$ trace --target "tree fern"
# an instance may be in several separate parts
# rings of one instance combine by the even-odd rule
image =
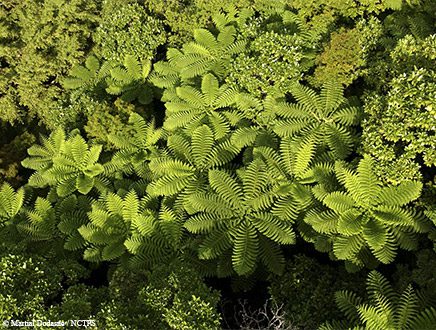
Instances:
[[[410,233],[426,232],[428,223],[418,213],[403,206],[419,198],[422,187],[421,182],[405,182],[395,187],[383,187],[372,172],[373,160],[366,156],[360,162],[357,169],[357,173],[347,168],[339,161],[336,165],[336,172],[339,182],[344,185],[346,191],[337,191],[325,194],[322,199],[322,203],[327,207],[327,212],[320,209],[310,211],[304,220],[318,232],[328,235],[333,244],[333,251],[337,258],[354,262],[359,265],[363,260],[359,260],[359,254],[362,250],[369,249],[376,258],[383,263],[391,263],[396,255],[396,247],[409,248],[415,247],[409,240],[417,240]]]
[[[396,330],[433,329],[436,322],[436,311],[433,307],[423,308],[418,296],[417,296],[410,284],[400,295],[394,291],[391,285],[381,274],[376,271],[372,271],[368,276],[367,285],[368,296],[369,300],[365,301],[353,293],[346,291],[341,291],[336,293],[336,303],[351,323],[351,326],[346,326],[344,322],[329,322],[321,326],[319,330],[340,329],[361,329],[376,330],[389,329]]]
[[[26,211],[26,222],[22,222],[17,225],[18,229],[25,233],[32,240],[36,241],[41,240],[45,241],[56,238],[57,235],[56,230],[56,217],[55,210],[51,203],[46,199],[38,197],[34,204],[34,208]]]
[[[167,111],[164,126],[167,130],[172,131],[178,128],[189,128],[193,129],[207,120],[212,125],[216,138],[221,138],[230,131],[230,125],[228,120],[226,120],[225,113],[231,110],[230,107],[234,102],[237,91],[225,85],[219,86],[217,78],[211,74],[207,74],[202,79],[200,90],[188,85],[182,85],[176,89],[177,98],[165,104]]]
[[[64,131],[59,128],[53,132],[48,138],[44,137],[41,137],[42,145],[33,145],[27,151],[30,157],[23,160],[22,164],[24,167],[32,169],[36,171],[29,179],[29,184],[34,187],[43,187],[48,185],[48,180],[44,175],[45,172],[53,167],[53,159],[61,154],[65,150],[66,136]]]
[[[105,78],[109,76],[111,68],[115,66],[115,63],[111,61],[108,61],[101,64],[99,60],[93,55],[92,55],[87,58],[85,62],[85,66],[79,65],[73,67],[69,74],[69,76],[63,80],[63,86],[68,89],[89,89],[94,88],[103,82]]]
[[[76,191],[86,195],[94,186],[104,190],[105,182],[100,180],[99,175],[104,172],[104,168],[98,161],[103,146],[97,145],[89,146],[81,136],[76,134],[65,140],[65,135],[59,130],[51,134],[48,139],[43,139],[43,146],[33,146],[28,150],[30,157],[22,162],[23,166],[35,169],[37,172],[33,174],[29,183],[37,187],[49,186],[55,188],[58,195],[62,197],[66,196]]]
[[[357,107],[350,105],[343,95],[343,88],[332,81],[324,85],[320,94],[309,88],[296,83],[292,86],[291,93],[298,103],[275,102],[269,102],[267,111],[275,114],[278,118],[273,122],[272,127],[275,133],[282,137],[291,138],[300,141],[305,141],[301,144],[301,148],[314,148],[321,145],[329,148],[336,159],[344,159],[349,153],[353,144],[353,135],[351,127],[359,122],[360,111]],[[307,150],[301,152],[306,154],[309,160],[311,159],[310,155]]]
[[[18,214],[21,210],[25,201],[25,193],[23,188],[19,188],[16,192],[9,184],[5,183],[1,186],[0,193],[0,223],[6,222],[6,221],[10,220]]]
[[[265,166],[260,160],[252,163],[236,178],[224,171],[214,170],[209,171],[209,183],[213,192],[202,192],[194,194],[189,197],[192,206],[197,212],[186,221],[185,226],[188,230],[194,233],[201,233],[205,236],[199,248],[200,258],[213,259],[223,255],[226,250],[232,249],[232,262],[234,270],[240,275],[247,274],[253,271],[259,257],[273,272],[280,272],[283,265],[283,259],[275,244],[294,244],[295,237],[290,222],[282,220],[269,212],[276,200],[272,198],[260,204],[258,198],[268,193],[272,188]],[[273,258],[265,262],[265,256]],[[264,243],[265,240],[271,241],[272,244]]]
[[[236,31],[235,27],[230,25],[224,26],[220,25],[218,36],[213,35],[209,30],[203,29],[198,29],[194,30],[194,41],[184,44],[180,52],[168,52],[167,56],[170,62],[178,71],[181,79],[184,80],[205,74],[211,72],[219,77],[223,76],[229,66],[230,61],[233,55],[237,54],[245,49],[245,42],[241,41],[236,41],[235,37]]]
[[[102,64],[93,54],[86,59],[85,66],[78,65],[72,69],[69,76],[63,80],[63,86],[68,89],[75,90],[79,93],[87,92],[98,97],[104,97],[106,93],[113,95],[120,95],[121,99],[127,102],[131,102],[137,99],[140,104],[148,104],[152,101],[154,94],[153,89],[148,80],[152,65],[151,61],[147,60],[142,62],[138,60],[136,56],[132,55],[126,55],[122,64],[111,61],[102,61]]]
[[[60,232],[65,236],[64,249],[73,251],[81,249],[86,245],[86,240],[79,234],[78,229],[89,222],[87,214],[91,209],[91,200],[85,196],[77,195],[72,194],[58,202],[56,208],[56,215],[58,220],[57,227]]]
[[[164,131],[160,128],[156,128],[154,121],[146,122],[143,117],[136,113],[131,113],[128,124],[132,125],[133,131],[131,135],[127,136],[123,136],[112,134],[108,136],[108,139],[118,151],[113,154],[111,161],[104,164],[105,174],[112,175],[117,172],[122,172],[128,174],[134,172],[139,176],[150,180],[152,175],[149,170],[148,163],[150,159],[159,153],[157,145],[159,141],[165,137]]]
[[[325,183],[327,177],[331,176],[333,169],[332,162],[325,158],[316,156],[312,157],[313,150],[310,149],[314,146],[309,144],[309,147],[301,148],[299,143],[289,138],[282,138],[278,150],[265,146],[255,147],[253,153],[254,158],[262,159],[267,166],[269,175],[276,184],[275,192],[279,197],[272,209],[273,214],[285,220],[294,220],[312,205],[312,198],[311,185],[322,182]]]
[[[136,99],[142,104],[149,104],[153,99],[153,91],[152,87],[148,82],[148,77],[152,68],[152,64],[150,60],[147,60],[141,63],[134,55],[126,55],[122,66],[113,67],[110,71],[110,77],[106,78],[107,87],[106,90],[109,94],[116,95],[121,95],[121,99],[128,102],[132,102]]]
[[[85,243],[84,259],[95,262],[106,260],[115,260],[128,257],[133,263],[148,259],[156,261],[170,251],[175,251],[178,247],[182,238],[182,218],[173,212],[167,202],[161,204],[149,197],[139,199],[135,191],[131,190],[123,195],[109,193],[91,204],[92,209],[87,213],[88,221],[77,229]],[[156,244],[155,248],[151,244]]]
[[[190,136],[180,131],[180,132],[168,138],[168,152],[160,157],[153,158],[149,165],[151,170],[158,177],[151,182],[147,190],[153,196],[177,196],[176,204],[182,203],[187,210],[190,210],[188,199],[189,195],[204,189],[208,171],[213,168],[223,166],[232,161],[239,151],[239,149],[234,147],[230,142],[230,135],[220,139],[215,139],[212,129],[208,125],[203,125],[196,128]]]

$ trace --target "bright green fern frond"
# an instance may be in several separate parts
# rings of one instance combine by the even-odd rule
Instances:
[[[19,213],[24,203],[25,195],[24,190],[25,189],[21,188],[16,191],[7,183],[5,183],[1,186],[0,193],[0,219],[7,220],[12,218]]]
[[[377,178],[373,172],[373,160],[369,156],[365,156],[360,162],[357,170],[358,174],[357,176],[357,180],[359,187],[361,197],[368,205],[372,204],[380,191],[380,187]]]
[[[211,170],[209,173],[209,181],[212,188],[230,205],[234,208],[238,208],[242,206],[243,200],[243,192],[239,184],[227,173],[223,171]]]
[[[256,228],[258,230],[267,237],[276,242],[283,244],[295,244],[295,235],[290,224],[280,220],[268,213],[262,212],[263,213],[258,213],[252,216],[251,221]]]
[[[315,112],[319,114],[321,113],[323,109],[322,100],[315,91],[309,88],[298,83],[294,83],[290,91],[297,100],[299,102],[312,111],[310,112]]]
[[[204,239],[200,245],[199,250],[198,249],[200,259],[213,259],[221,255],[232,246],[232,239],[226,229],[216,229]]]
[[[199,127],[193,132],[192,137],[192,152],[193,156],[196,166],[200,168],[205,166],[207,160],[211,153],[214,142],[213,133],[211,129],[206,125],[204,125]]]
[[[339,83],[338,83],[333,80],[328,80],[322,88],[320,96],[324,103],[323,106],[323,111],[328,114],[335,110],[342,104],[346,102],[346,100],[343,96],[344,90],[343,86]]]
[[[231,208],[231,206],[225,199],[218,195],[214,194],[197,193],[190,196],[189,201],[194,207],[198,211],[205,212],[220,216],[225,216],[231,218],[234,214],[235,210]]]
[[[383,187],[379,194],[378,199],[380,203],[391,206],[402,206],[407,204],[415,200],[420,196],[422,188],[422,183],[414,181],[404,181],[397,186]]]
[[[369,273],[367,281],[367,288],[368,296],[372,299],[376,299],[377,294],[383,295],[393,302],[396,302],[398,298],[398,294],[393,290],[392,286],[386,278],[380,273],[376,271],[373,271]]]
[[[410,284],[402,294],[398,302],[397,312],[395,315],[395,326],[399,329],[413,329],[412,324],[412,320],[418,315],[419,302],[418,298],[414,292],[412,287]]]
[[[343,260],[351,259],[355,258],[358,253],[365,243],[361,237],[356,235],[357,236],[341,236],[336,238],[333,243],[333,251],[335,255],[338,259]]]

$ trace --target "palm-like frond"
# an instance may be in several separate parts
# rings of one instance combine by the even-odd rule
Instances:
[[[383,187],[373,173],[373,160],[366,156],[360,162],[355,173],[339,161],[336,165],[336,170],[338,181],[344,185],[346,191],[336,191],[319,195],[321,200],[331,211],[319,214],[309,213],[305,220],[309,224],[318,232],[332,235],[334,254],[340,259],[357,261],[359,250],[368,248],[378,260],[384,263],[392,262],[396,254],[396,249],[403,246],[410,249],[416,246],[416,237],[410,233],[424,232],[428,229],[424,220],[419,214],[402,206],[415,200],[420,194],[422,184],[418,182],[406,182],[396,187]]]
[[[337,158],[342,159],[346,157],[349,153],[353,144],[352,134],[352,126],[359,122],[360,115],[360,111],[357,107],[353,106],[344,98],[342,86],[332,81],[324,85],[320,94],[309,88],[297,83],[292,86],[291,93],[298,102],[291,104],[284,102],[270,102],[266,103],[268,113],[277,115],[277,119],[273,121],[272,128],[276,134],[282,137],[293,138],[302,141],[300,148],[307,148],[307,143],[311,142],[313,147],[320,146],[328,146]]]
[[[259,160],[249,164],[245,171],[239,173],[239,177],[234,177],[225,171],[221,170],[210,170],[208,176],[211,192],[194,194],[189,197],[189,201],[193,208],[194,214],[186,221],[185,226],[192,233],[206,235],[199,251],[201,257],[207,259],[213,259],[218,257],[232,246],[232,259],[233,269],[240,275],[251,273],[254,269],[258,258],[272,271],[280,271],[283,267],[283,261],[280,251],[274,242],[281,244],[293,244],[295,240],[295,235],[291,226],[291,222],[280,219],[274,214],[269,213],[277,197],[273,190],[265,168],[262,162]],[[226,240],[222,242],[213,242],[218,236]],[[272,256],[268,261],[265,256]]]
[[[434,328],[436,317],[436,311],[433,307],[425,308],[419,300],[411,285],[410,285],[400,294],[393,290],[391,285],[384,276],[376,271],[372,271],[368,276],[367,284],[368,298],[366,301],[355,294],[347,291],[341,291],[336,293],[336,301],[338,306],[342,311],[350,322],[347,329],[360,329],[364,330],[381,329],[400,329],[404,330],[425,329],[430,329]],[[340,323],[334,322],[325,324],[319,329],[340,329],[333,327],[333,324],[340,325]]]

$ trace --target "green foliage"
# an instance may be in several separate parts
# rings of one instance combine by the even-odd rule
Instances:
[[[85,268],[73,260],[61,260],[55,261],[34,255],[12,253],[7,255],[3,254],[0,260],[0,280],[2,284],[0,291],[0,317],[5,320],[30,320],[34,319],[49,320],[55,320],[62,319],[61,316],[73,316],[85,319],[95,313],[97,304],[95,298],[102,294],[90,286],[84,293],[83,287],[77,285],[77,280],[88,275]],[[53,300],[59,295],[63,295],[63,301],[58,306]],[[63,293],[62,282],[67,283],[69,288]],[[89,308],[83,309],[85,301],[88,301]],[[75,299],[70,295],[76,293]],[[91,304],[94,309],[90,310]]]
[[[12,2],[0,5],[1,34],[0,45],[0,54],[2,71],[0,86],[0,119],[13,123],[21,121],[26,123],[35,117],[49,127],[56,127],[74,119],[76,114],[60,111],[61,102],[65,96],[64,92],[59,83],[61,78],[71,66],[81,61],[88,51],[91,34],[98,23],[99,1],[90,2],[82,0],[65,1],[53,0],[40,0],[36,1],[26,1]]]
[[[87,90],[96,91],[103,89],[105,86],[103,85],[104,79],[108,77],[110,73],[110,70],[117,64],[113,61],[107,61],[100,65],[100,61],[93,55],[90,55],[85,62],[85,66],[77,65],[72,68],[70,72],[70,76],[63,80],[63,86],[67,89],[80,89],[80,93]]]
[[[62,129],[58,129],[47,138],[42,138],[42,145],[36,145],[31,147],[28,151],[30,157],[25,159],[22,163],[25,167],[36,170],[29,180],[30,185],[36,187],[44,187],[49,186],[55,188],[57,193],[61,198],[77,191],[82,194],[87,194],[95,187],[101,190],[105,190],[106,183],[100,179],[104,171],[104,167],[98,162],[102,148],[100,145],[89,146],[81,136],[76,134],[66,138],[65,134]]]
[[[234,104],[237,91],[225,84],[220,86],[216,77],[211,74],[206,74],[202,79],[200,88],[196,88],[188,85],[183,85],[175,89],[175,94],[170,101],[165,103],[166,109],[166,118],[163,125],[166,130],[170,131],[174,131],[179,128],[186,128],[191,132],[202,124],[207,122],[212,125],[215,139],[223,138],[226,134],[230,132],[230,124],[232,124],[230,116],[237,116],[231,106]]]
[[[263,146],[255,147],[253,151],[253,155],[255,159],[262,159],[267,167],[269,174],[276,186],[274,190],[278,198],[272,207],[272,213],[285,221],[295,221],[312,205],[313,201],[312,193],[309,185],[321,182],[328,183],[329,179],[333,170],[332,163],[327,161],[325,157],[320,158],[315,155],[312,159],[304,158],[306,146],[299,150],[301,146],[287,137],[281,140],[278,152],[269,146]]]
[[[177,84],[180,79],[185,82],[194,77],[201,76],[207,73],[214,73],[217,77],[222,78],[226,75],[230,63],[230,59],[245,48],[245,41],[235,40],[236,30],[234,26],[220,26],[218,35],[216,36],[206,29],[196,29],[194,32],[194,41],[184,44],[181,50],[170,48],[167,53],[168,62],[163,62],[156,64],[155,69],[160,75],[153,82],[158,86],[167,88]]]
[[[155,128],[154,122],[146,122],[143,117],[136,113],[132,113],[129,119],[129,123],[133,128],[133,132],[127,136],[124,129],[124,134],[109,134],[108,139],[117,151],[113,155],[110,163],[106,164],[106,172],[121,172],[127,174],[134,173],[142,178],[152,179],[153,175],[150,170],[148,161],[156,157],[160,154],[157,146],[160,140],[166,137],[164,131],[160,128]]]
[[[318,85],[333,79],[345,85],[349,85],[357,78],[365,74],[369,55],[371,50],[377,46],[380,37],[382,33],[382,25],[378,20],[374,19],[367,21],[361,19],[353,29],[341,28],[335,31],[331,34],[329,43],[325,45],[323,52],[316,58],[316,62],[317,66],[314,73],[314,82]]]
[[[151,182],[146,190],[153,196],[176,196],[175,205],[178,206],[182,204],[184,208],[190,212],[192,208],[189,198],[192,194],[204,191],[204,186],[207,179],[208,172],[219,167],[224,167],[234,159],[240,149],[231,144],[229,134],[219,139],[214,138],[213,130],[208,125],[203,125],[198,127],[193,131],[191,136],[180,132],[169,137],[167,142],[168,150],[162,156],[152,159],[150,163],[150,168],[157,178]]]
[[[194,30],[200,28],[209,27],[211,24],[211,17],[219,13],[223,9],[236,15],[237,11],[236,6],[241,9],[246,9],[251,7],[251,0],[243,0],[236,3],[232,0],[187,0],[182,2],[177,0],[169,0],[165,2],[160,2],[152,0],[144,0],[144,5],[150,12],[158,17],[163,17],[164,22],[170,28],[171,32],[168,37],[169,44],[173,47],[179,47],[184,43],[191,41]]]
[[[265,97],[267,94],[272,95],[277,94],[282,95],[288,92],[291,86],[296,80],[300,80],[305,72],[313,65],[314,49],[316,45],[317,36],[307,30],[301,21],[291,12],[285,12],[277,17],[273,16],[259,19],[252,17],[243,25],[241,24],[238,29],[239,34],[248,41],[247,47],[233,58],[226,77],[226,82],[233,86],[237,86],[255,96]]]
[[[287,92],[290,85],[293,81],[300,78],[313,64],[313,51],[317,37],[304,29],[303,23],[291,12],[259,18],[254,16],[254,11],[246,10],[217,13],[212,17],[216,28],[202,29],[196,29],[193,33],[195,41],[185,43],[180,50],[171,48],[167,52],[168,62],[159,62],[155,68],[160,75],[153,80],[160,87],[169,88],[178,84],[180,80],[187,82],[191,79],[211,72],[219,78],[232,86],[250,93],[254,96],[260,96],[265,97],[266,93],[283,94]]]
[[[279,136],[283,138],[291,138],[300,144],[301,161],[309,163],[312,158],[317,147],[328,147],[330,150],[334,159],[344,159],[350,152],[354,142],[352,126],[359,124],[360,110],[358,107],[351,104],[343,95],[343,87],[332,80],[324,84],[323,88],[319,94],[307,87],[297,83],[293,84],[290,90],[293,96],[299,102],[290,104],[285,102],[272,103],[270,111],[278,117],[273,123],[273,131]],[[306,166],[304,162],[300,162],[302,167]]]
[[[0,143],[0,183],[6,181],[12,184],[22,184],[25,179],[20,172],[21,168],[21,160],[25,157],[27,150],[31,145],[35,143],[35,138],[33,134],[25,132],[14,137],[12,141],[5,141],[5,144]],[[0,129],[4,130],[5,134],[4,135],[5,139],[9,134],[9,130],[5,127],[1,127]]]
[[[84,253],[84,259],[96,262],[103,260],[113,260],[128,257],[127,252],[135,256],[130,259],[130,264],[138,269],[140,265],[152,266],[157,263],[165,261],[174,254],[180,245],[182,237],[182,217],[174,212],[170,207],[169,202],[157,203],[157,200],[147,197],[140,200],[134,190],[132,190],[121,195],[110,193],[92,204],[92,210],[88,214],[89,222],[81,226],[78,231],[85,241],[86,249]]]
[[[23,188],[19,188],[16,192],[9,184],[5,183],[0,187],[0,219],[2,223],[6,221],[10,220],[20,212],[24,202],[25,197],[25,193]]]
[[[325,33],[335,22],[341,18],[348,18],[355,19],[359,17],[364,17],[369,14],[377,14],[390,9],[401,9],[403,0],[362,0],[357,2],[352,0],[334,1],[336,0],[288,0],[287,3],[292,8],[296,9],[302,20],[308,22],[308,27],[320,33]]]
[[[436,269],[436,254],[434,250],[428,249],[422,249],[416,253],[412,264],[401,263],[397,265],[397,269],[393,277],[395,286],[401,289],[405,289],[409,283],[411,283],[419,288],[416,293],[425,303],[429,302],[434,304],[436,301],[436,280],[433,275]]]
[[[332,244],[332,249],[336,258],[349,261],[359,267],[371,263],[371,254],[382,263],[390,263],[395,259],[397,246],[410,251],[417,248],[417,240],[416,233],[421,233],[428,230],[428,224],[421,214],[404,206],[417,199],[421,195],[422,183],[413,181],[405,182],[397,186],[383,187],[373,173],[373,160],[367,156],[360,161],[356,174],[339,162],[336,165],[336,174],[340,183],[345,187],[345,191],[336,191],[319,196],[323,204],[329,209],[324,211],[318,207],[309,211],[305,218],[305,222],[311,225],[314,230],[327,237]]]
[[[340,310],[330,302],[334,300],[334,292],[343,289],[351,289],[361,292],[365,291],[363,285],[365,278],[364,274],[349,274],[344,267],[340,267],[321,264],[315,259],[299,254],[292,257],[286,264],[284,273],[280,276],[270,276],[271,283],[269,289],[272,299],[278,306],[282,306],[285,318],[298,329],[315,329],[327,319],[338,318],[341,316]]]
[[[347,317],[351,324],[347,322],[336,322],[327,323],[320,327],[320,330],[347,329],[411,329],[433,329],[436,322],[436,309],[432,307],[422,308],[419,304],[419,299],[411,285],[410,285],[400,294],[394,291],[391,285],[384,276],[376,271],[372,271],[368,276],[367,285],[368,301],[366,302],[355,294],[347,291],[338,291],[335,298],[338,306]]]
[[[126,55],[124,60],[123,67],[114,68],[110,70],[110,74],[111,78],[107,81],[108,86],[106,90],[109,94],[116,95],[122,95],[121,99],[127,102],[131,102],[137,98],[140,104],[150,104],[153,98],[153,89],[145,83],[151,70],[152,65],[150,60],[140,63],[133,55]]]
[[[277,195],[274,191],[267,174],[265,165],[260,161],[253,161],[245,170],[238,173],[238,179],[222,170],[215,170],[209,171],[209,183],[213,191],[195,193],[189,199],[190,203],[197,212],[186,221],[185,226],[190,232],[204,235],[198,251],[200,259],[214,259],[224,254],[231,249],[231,255],[233,268],[239,275],[250,274],[255,268],[258,258],[273,272],[280,273],[283,268],[284,260],[278,244],[295,244],[295,235],[291,227],[291,222],[280,219],[270,212]]]
[[[119,98],[114,101],[102,101],[104,102],[97,101],[91,97],[82,95],[78,101],[71,106],[73,109],[80,109],[87,117],[86,125],[84,126],[84,130],[90,140],[103,145],[105,149],[111,149],[112,142],[110,141],[109,136],[115,135],[127,138],[132,134],[132,128],[129,122],[130,116],[135,113],[135,105],[125,102]]]
[[[95,50],[98,57],[108,60],[113,60],[121,64],[126,55],[140,56],[142,59],[151,60],[156,56],[157,48],[166,43],[166,34],[162,22],[155,16],[150,16],[140,4],[124,2],[120,6],[118,1],[106,0],[103,3],[102,15],[100,24],[93,35],[93,39],[95,43]]]
[[[220,325],[220,318],[215,308],[219,299],[219,294],[206,286],[195,270],[187,265],[176,261],[168,264],[158,266],[147,276],[129,273],[121,269],[117,269],[112,276],[109,286],[109,294],[110,298],[97,317],[99,324],[103,324],[112,329],[136,329],[140,328],[167,329],[218,329]]]
[[[433,35],[421,40],[408,35],[400,40],[390,55],[391,63],[389,67],[391,78],[383,82],[386,95],[372,93],[367,97],[364,109],[367,115],[366,119],[363,123],[363,151],[372,154],[379,164],[376,173],[386,181],[396,183],[406,180],[421,178],[420,167],[424,164],[429,167],[435,165],[436,158],[434,144],[434,136],[435,132],[434,119],[436,105],[434,96],[436,92],[434,61],[436,57],[436,49],[435,36]],[[422,157],[422,162],[416,160]]]
[[[148,83],[147,79],[151,70],[152,65],[150,59],[140,63],[134,55],[125,55],[123,64],[118,64],[114,61],[104,61],[100,66],[100,62],[93,54],[86,59],[85,67],[80,65],[73,67],[70,72],[70,76],[63,80],[63,86],[68,89],[78,90],[72,96],[71,101],[74,102],[76,97],[81,98],[83,93],[87,93],[98,98],[104,99],[106,93],[113,95],[121,95],[121,99],[126,102],[131,102],[137,99],[140,104],[150,104],[153,98],[153,89]]]
[[[20,163],[33,171],[24,187],[15,189],[7,182],[0,187],[1,248],[15,247],[66,261],[79,259],[92,268],[110,264],[108,288],[97,289],[80,282],[83,276],[63,263],[46,262],[45,268],[28,260],[2,259],[12,270],[1,271],[6,287],[0,289],[0,311],[5,317],[50,319],[69,318],[97,319],[99,329],[218,329],[221,322],[216,310],[218,295],[205,286],[199,273],[221,277],[235,276],[239,282],[250,282],[274,272],[271,292],[284,306],[292,324],[314,328],[327,316],[337,316],[335,308],[325,308],[334,290],[355,284],[343,271],[299,257],[286,264],[284,251],[299,252],[301,247],[287,248],[301,238],[336,260],[344,260],[348,272],[393,262],[398,248],[410,250],[429,246],[436,237],[433,182],[434,153],[435,41],[430,1],[368,0],[357,1],[244,0],[236,5],[229,0],[143,1],[127,0],[94,2],[52,0],[24,1],[8,0],[0,5],[0,106],[1,126],[0,176],[22,180],[19,170],[20,151],[32,142],[33,135],[48,128],[59,127],[27,150],[29,156]],[[370,306],[355,294],[343,291],[336,296],[339,306],[357,327],[388,329],[424,327],[436,320],[434,308],[421,313],[423,293],[407,288],[402,296],[394,293],[385,280],[373,272],[369,285]],[[409,278],[429,292],[434,287],[429,275],[418,273],[424,263],[432,268],[431,254],[423,255],[414,271],[407,271],[398,284]],[[355,94],[364,101],[364,122],[358,104],[349,96]],[[32,285],[42,285],[42,293],[34,293]],[[339,330],[341,322],[324,326]],[[36,128],[34,117],[46,127]],[[20,121],[27,126],[10,128]],[[68,268],[69,276],[57,268]],[[288,302],[289,296],[301,306]]]

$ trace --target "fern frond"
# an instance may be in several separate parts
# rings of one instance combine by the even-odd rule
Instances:
[[[315,141],[311,139],[308,139],[301,142],[301,146],[298,150],[295,156],[295,162],[293,168],[296,175],[298,176],[306,172],[313,158],[315,150],[315,145],[316,145]]]
[[[418,329],[429,330],[433,329],[435,324],[436,324],[436,309],[432,307],[429,307],[429,308],[420,313],[412,322],[411,327],[411,329]]]
[[[189,201],[194,207],[198,211],[205,212],[213,214],[225,216],[231,218],[234,214],[234,210],[230,208],[226,200],[219,195],[202,193],[197,193],[189,196]]]
[[[192,180],[192,176],[184,176],[180,177],[175,175],[167,175],[162,177],[157,180],[152,182],[147,188],[148,193],[153,196],[170,196],[178,193]]]
[[[267,239],[261,235],[259,235],[259,253],[260,259],[270,271],[276,274],[280,275],[283,273],[285,266],[285,260],[282,252],[279,245]]]
[[[356,322],[358,319],[358,313],[357,306],[363,303],[363,300],[354,293],[346,291],[339,291],[335,293],[335,300],[337,305],[341,311],[345,314],[347,318],[353,322]]]
[[[23,188],[21,188],[16,191],[7,183],[5,183],[1,186],[0,193],[0,218],[6,219],[10,219],[19,213],[24,203],[25,199],[25,193]]]
[[[262,212],[256,214],[250,219],[254,226],[264,235],[272,240],[277,242],[281,244],[295,244],[295,235],[290,224],[279,220],[269,213]]]
[[[213,133],[211,129],[207,125],[203,125],[195,129],[192,135],[192,153],[196,166],[200,168],[204,167],[207,160],[211,153],[214,142]]]
[[[363,246],[364,242],[360,236],[354,235],[356,236],[341,236],[336,238],[333,243],[333,251],[336,257],[341,260],[353,259],[357,254]]]
[[[201,213],[195,215],[191,217],[186,221],[184,225],[187,230],[191,232],[196,234],[203,233],[207,233],[213,231],[217,226],[219,221],[227,219],[225,216],[221,217],[220,216],[207,213]]]
[[[234,208],[239,208],[243,203],[243,192],[239,184],[230,175],[223,171],[211,170],[209,173],[209,181],[212,188],[230,205]]]
[[[234,244],[232,256],[232,263],[234,268],[238,275],[244,275],[249,273],[253,271],[255,266],[259,248],[259,243],[258,238],[256,232],[252,227],[247,224],[242,224],[236,231],[234,239]]]
[[[204,239],[200,245],[199,250],[198,249],[200,259],[213,259],[223,254],[223,252],[231,248],[232,240],[227,230],[225,229],[216,229]]]
[[[414,181],[404,181],[397,186],[383,187],[379,194],[378,198],[377,198],[380,203],[391,206],[402,206],[411,202],[415,200],[420,196],[422,188],[422,183]]]
[[[337,227],[337,231],[339,234],[348,236],[360,234],[362,231],[362,226],[365,224],[366,220],[365,216],[357,209],[353,208],[347,210],[340,213]]]
[[[412,287],[410,284],[402,294],[398,302],[398,306],[397,311],[395,315],[395,326],[399,329],[414,329],[411,326],[412,321],[418,313],[418,298],[414,292]]]
[[[320,233],[324,234],[335,233],[337,226],[339,217],[335,212],[329,211],[321,211],[318,209],[313,209],[308,211],[304,219],[304,221],[310,225],[315,230]]]

